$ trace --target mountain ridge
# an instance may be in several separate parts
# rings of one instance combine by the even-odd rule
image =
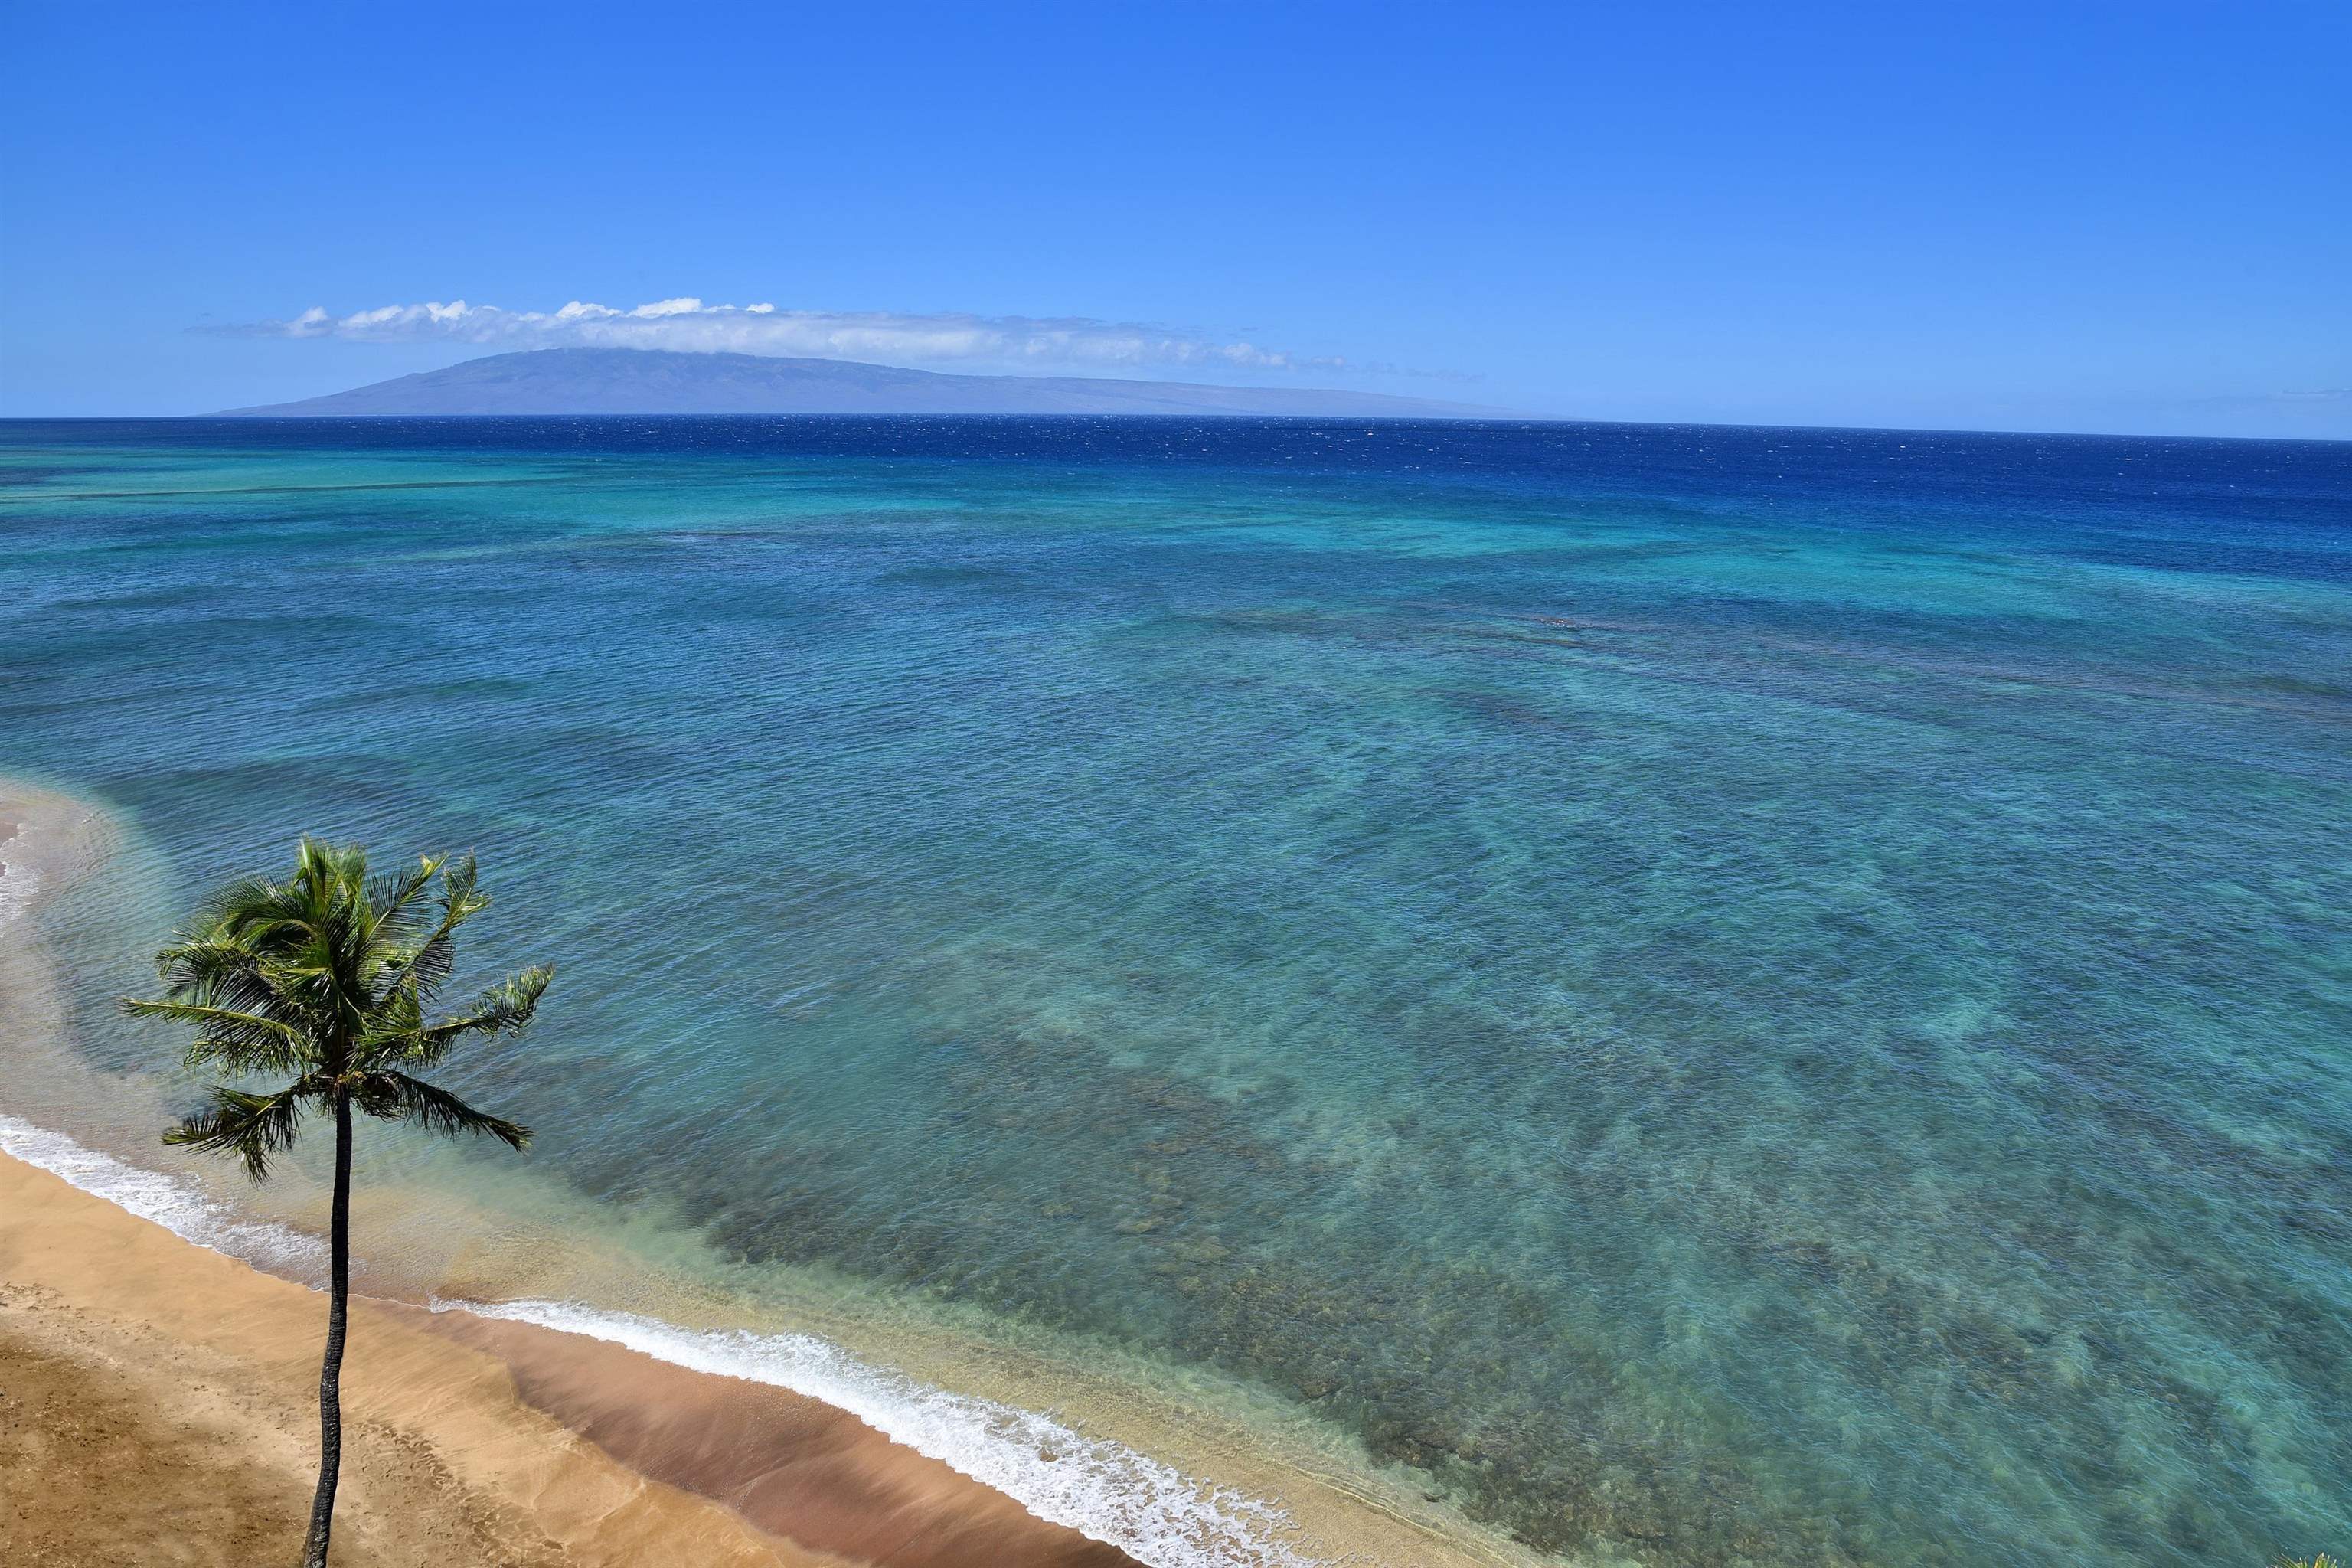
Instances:
[[[1510,411],[1430,400],[1311,388],[1240,387],[1128,380],[947,374],[846,361],[621,348],[551,348],[496,354],[308,399],[224,410],[224,417],[327,417],[520,415],[934,414],[1167,414],[1418,418],[1513,417]]]

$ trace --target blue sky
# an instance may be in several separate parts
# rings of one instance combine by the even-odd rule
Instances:
[[[0,109],[0,413],[178,413],[310,395],[511,347],[572,340],[594,323],[531,321],[575,300],[625,312],[665,300],[775,308],[763,321],[708,310],[600,321],[630,341],[837,348],[941,370],[1026,370],[1354,386],[1587,418],[2352,436],[2352,5],[1326,5],[313,7],[15,5],[8,16],[11,88]],[[357,312],[461,300],[504,313],[351,323]]]

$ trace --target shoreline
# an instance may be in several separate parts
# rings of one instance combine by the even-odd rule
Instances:
[[[389,1564],[488,1561],[621,1568],[658,1545],[662,1556],[751,1568],[881,1563],[944,1568],[1018,1561],[1052,1568],[1118,1568],[1135,1560],[1057,1525],[813,1399],[677,1368],[572,1335],[354,1296],[346,1374],[344,1492],[338,1508],[338,1560]],[[225,1469],[247,1477],[239,1509],[219,1521],[222,1543],[266,1556],[273,1525],[296,1542],[315,1464],[315,1360],[325,1328],[316,1292],[177,1237],[13,1155],[0,1155],[0,1445],[21,1488],[0,1522],[0,1554],[11,1562],[85,1561],[141,1510],[196,1510]],[[122,1450],[96,1464],[62,1414],[90,1397],[110,1407]],[[698,1457],[677,1424],[694,1423],[724,1447]],[[60,1387],[46,1414],[26,1385]]]
[[[810,1337],[696,1329],[552,1300],[405,1301],[400,1281],[361,1282],[354,1295],[352,1368],[365,1373],[367,1333],[394,1347],[377,1377],[347,1382],[346,1411],[394,1435],[400,1453],[434,1455],[435,1488],[404,1491],[394,1513],[425,1511],[453,1531],[531,1529],[560,1551],[548,1563],[626,1563],[652,1539],[714,1563],[889,1563],[916,1568],[1024,1563],[1045,1568],[1183,1568],[1408,1563],[1439,1568],[1524,1561],[1446,1536],[1342,1479],[1273,1460],[1215,1464],[1208,1480],[1024,1407],[936,1391]],[[315,1455],[315,1358],[325,1319],[311,1283],[315,1237],[238,1210],[184,1179],[124,1162],[0,1109],[0,1351],[9,1387],[26,1366],[136,1372],[120,1406],[133,1425],[184,1426],[167,1371],[193,1361],[253,1376],[277,1393],[228,1422],[242,1466],[260,1448],[306,1500]],[[85,801],[0,780],[0,995],[37,998],[19,1016],[57,1027],[57,984],[26,917],[111,852],[116,826]],[[273,1323],[292,1353],[216,1327],[249,1319]],[[559,1499],[619,1497],[618,1488],[643,1502],[585,1505]],[[364,1561],[405,1563],[395,1542]]]

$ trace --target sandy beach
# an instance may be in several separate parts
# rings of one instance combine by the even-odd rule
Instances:
[[[346,1478],[336,1561],[386,1565],[454,1563],[584,1565],[671,1561],[731,1564],[892,1563],[924,1568],[1014,1562],[1079,1568],[1129,1563],[1124,1553],[1032,1517],[1012,1501],[828,1407],[782,1390],[694,1373],[576,1336],[373,1300],[355,1305],[346,1382]],[[315,1359],[323,1324],[317,1293],[189,1243],[23,1163],[0,1157],[0,1469],[10,1479],[0,1522],[0,1561],[21,1564],[131,1561],[232,1564],[283,1556],[298,1541],[315,1461]]]

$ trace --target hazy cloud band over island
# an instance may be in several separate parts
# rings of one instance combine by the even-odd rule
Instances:
[[[681,296],[624,310],[576,300],[553,311],[519,310],[460,301],[394,305],[337,316],[318,306],[291,318],[212,329],[235,335],[390,342],[445,341],[508,348],[569,346],[624,347],[851,359],[901,363],[992,362],[1015,364],[1122,367],[1223,367],[1252,371],[1391,369],[1355,364],[1337,356],[1304,356],[1148,324],[1088,319],[783,310],[768,303],[737,306]]]

